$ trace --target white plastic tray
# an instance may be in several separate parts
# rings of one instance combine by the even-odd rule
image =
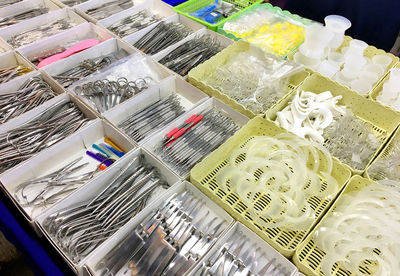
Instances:
[[[122,239],[131,234],[142,221],[149,215],[165,204],[173,195],[182,193],[184,190],[188,190],[192,192],[192,194],[206,202],[204,206],[200,211],[198,216],[200,217],[208,211],[210,211],[210,216],[217,216],[225,221],[224,227],[225,229],[220,236],[224,235],[224,233],[233,224],[233,219],[221,208],[202,193],[190,183],[186,181],[184,181],[168,189],[167,192],[144,209],[133,219],[99,247],[86,259],[84,268],[83,275],[99,275],[99,271],[95,271],[96,264],[100,262],[106,254],[116,246]],[[131,275],[122,273],[124,269],[115,275]]]
[[[178,177],[162,164],[148,153],[141,149],[137,149],[130,152],[123,157],[118,164],[115,164],[106,170],[104,174],[100,177],[97,177],[87,184],[44,212],[44,213],[37,217],[36,222],[40,230],[62,256],[70,267],[77,272],[80,272],[83,265],[90,256],[96,255],[96,249],[78,263],[74,263],[63,251],[52,237],[43,226],[43,223],[48,216],[60,210],[74,206],[87,201],[93,198],[109,184],[111,179],[135,157],[143,154],[146,163],[158,169],[161,175],[162,179],[166,180],[168,184],[172,186],[179,181]],[[150,207],[152,202],[158,202],[157,197],[153,198],[148,204]],[[121,230],[117,232],[107,240],[115,238]],[[162,190],[155,190],[162,194]],[[136,219],[134,217],[131,221]],[[127,225],[131,224],[129,221]],[[108,242],[106,240],[103,244]]]
[[[168,97],[174,93],[179,97],[182,106],[188,111],[194,107],[208,99],[208,95],[207,95],[193,86],[183,80],[173,76],[171,76],[163,80],[158,84],[137,95],[137,96],[126,101],[120,105],[104,113],[104,117],[116,126],[124,120],[133,114],[146,108],[160,99]],[[150,135],[137,144],[141,145],[144,143]],[[159,129],[154,129],[153,133],[165,126],[166,125],[160,125]],[[122,128],[120,132],[123,132]]]

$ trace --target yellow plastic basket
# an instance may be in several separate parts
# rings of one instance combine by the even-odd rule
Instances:
[[[238,53],[246,51],[252,48],[258,49],[259,51],[263,51],[253,46],[247,42],[240,40],[231,45],[223,50],[213,57],[202,64],[191,70],[188,75],[188,81],[195,86],[210,96],[214,97],[219,99],[229,106],[246,116],[250,118],[253,118],[258,115],[265,115],[263,114],[256,114],[251,111],[244,106],[220,91],[206,84],[203,80],[205,75],[211,71],[215,71],[215,68],[225,63]],[[294,89],[300,85],[310,74],[306,71],[303,71],[292,76],[289,81],[287,88],[287,93],[283,98]]]
[[[369,96],[374,100],[376,100],[377,97],[381,92],[383,88],[383,84],[388,80],[389,80],[390,76],[390,72],[387,72],[387,73],[383,79],[378,84],[370,94]],[[400,68],[400,63],[397,63],[396,65],[391,68]]]
[[[272,122],[261,117],[257,116],[244,126],[232,137],[193,168],[191,172],[190,180],[196,186],[205,194],[216,202],[235,218],[256,233],[282,254],[287,257],[291,257],[298,246],[312,228],[312,226],[306,231],[285,231],[278,228],[271,228],[265,229],[256,224],[253,217],[249,213],[248,208],[235,193],[229,193],[217,185],[215,177],[218,171],[229,164],[229,157],[234,150],[244,145],[250,140],[256,136],[274,136],[287,131],[279,127]],[[334,160],[333,172],[332,175],[338,182],[342,188],[350,177],[351,173],[349,169],[337,160]],[[317,218],[314,224],[327,210],[332,202],[332,200],[323,200],[317,197],[312,197],[307,199],[312,206]],[[321,160],[321,166],[327,165],[325,160]],[[268,206],[270,202],[266,202],[259,203]],[[310,158],[310,164],[312,164],[312,158]]]
[[[390,139],[385,146],[372,162],[369,165],[363,175],[366,178],[374,180],[377,180],[369,174],[369,171],[374,164],[379,160],[385,159],[389,157],[393,150],[395,144],[400,138],[400,127],[398,127]],[[400,181],[400,179],[392,179],[395,180]]]
[[[338,103],[352,110],[354,114],[362,120],[370,131],[375,135],[381,143],[380,147],[371,159],[366,167],[371,163],[384,146],[391,136],[400,122],[400,114],[381,104],[365,97],[336,82],[325,77],[318,73],[314,73],[299,86],[297,90],[302,91],[308,91],[319,94],[320,92],[330,91],[333,96],[342,96],[342,99]],[[277,111],[278,112],[285,108],[295,95],[296,91],[294,91],[265,113],[268,119],[275,120]],[[366,168],[359,170],[352,168],[353,173],[361,175],[363,174]]]
[[[381,82],[385,77],[389,70],[395,66],[399,61],[399,58],[390,53],[388,53],[381,49],[377,49],[376,47],[370,45],[365,49],[364,54],[365,57],[371,58],[376,55],[385,55],[389,56],[392,60],[385,72],[383,76],[378,80],[369,93],[363,95],[364,97],[368,97],[370,95],[374,92]],[[354,39],[353,38],[349,36],[345,36],[344,42],[342,44],[337,50],[339,53],[345,47],[349,47],[350,41]],[[294,51],[289,55],[288,54],[288,59],[293,60],[294,56],[294,55],[298,50],[298,48]],[[315,73],[315,71],[311,69],[307,69],[311,74]],[[332,80],[332,81],[336,82],[337,81]],[[348,89],[350,89],[349,86]]]
[[[323,259],[325,255],[325,252],[316,246],[315,242],[313,239],[315,232],[320,226],[326,218],[328,218],[337,205],[340,201],[342,195],[353,191],[358,191],[367,186],[372,184],[374,182],[360,176],[353,176],[342,193],[341,193],[331,209],[328,212],[321,220],[318,224],[310,234],[300,245],[296,251],[293,257],[293,261],[300,271],[306,275],[309,276],[315,275],[320,276],[326,276],[320,270],[321,264]],[[330,275],[337,276],[350,276],[349,272],[345,270],[339,266],[337,266],[335,271]]]

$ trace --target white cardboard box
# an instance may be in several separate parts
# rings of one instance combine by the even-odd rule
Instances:
[[[202,217],[206,212],[210,212],[210,217],[216,216],[226,222],[222,226],[226,229],[218,236],[221,237],[229,229],[233,222],[233,219],[220,207],[213,202],[190,183],[186,181],[184,181],[170,188],[158,199],[144,209],[133,219],[99,247],[86,259],[82,275],[99,275],[99,271],[96,271],[96,266],[108,252],[119,244],[119,242],[129,235],[131,235],[138,225],[152,213],[169,201],[172,196],[182,193],[185,190],[189,190],[192,194],[201,199],[205,203],[201,209],[199,209],[198,217]],[[121,273],[126,269],[122,269],[115,275],[129,275]]]
[[[181,79],[174,76],[172,76],[163,80],[157,85],[153,86],[139,94],[135,97],[128,100],[116,107],[104,113],[104,117],[116,126],[117,126],[124,120],[133,114],[146,108],[157,101],[164,98],[168,97],[174,93],[178,96],[180,101],[186,112],[208,99],[208,95],[207,95],[193,86]],[[150,134],[140,142],[134,141],[140,145],[141,145],[152,135]],[[153,129],[153,134],[161,129],[166,125],[160,125],[159,128]],[[184,113],[177,118],[186,115]],[[122,133],[124,131],[120,129]]]
[[[120,160],[120,162],[106,170],[102,177],[98,177],[78,190],[71,194],[59,203],[47,210],[37,218],[36,222],[39,228],[50,242],[57,250],[65,260],[69,266],[77,272],[81,271],[83,265],[90,256],[95,255],[96,250],[92,251],[88,256],[83,259],[78,263],[74,263],[63,251],[52,237],[43,226],[45,219],[50,215],[60,210],[74,206],[84,202],[87,202],[92,199],[97,195],[109,184],[111,179],[134,158],[142,154],[146,163],[158,169],[162,177],[170,186],[174,186],[175,183],[179,181],[178,177],[150,154],[141,149],[137,149],[130,152]],[[147,206],[153,206],[152,202],[158,202],[158,196],[154,196]],[[119,230],[107,239],[113,239],[118,236]],[[161,193],[160,195],[164,193],[159,190],[155,191]],[[136,219],[134,217],[131,221]],[[106,240],[103,244],[108,242]],[[129,226],[130,222],[127,223]]]

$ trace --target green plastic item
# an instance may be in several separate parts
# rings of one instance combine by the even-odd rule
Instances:
[[[239,12],[214,24],[209,23],[196,17],[189,14],[200,9],[215,2],[215,0],[189,0],[173,8],[174,11],[181,14],[186,16],[197,22],[204,25],[211,30],[217,31],[218,26],[223,25],[226,21],[230,19],[234,16],[242,13],[255,4],[263,3],[263,0],[222,0],[225,2],[233,4],[237,7],[241,9]]]

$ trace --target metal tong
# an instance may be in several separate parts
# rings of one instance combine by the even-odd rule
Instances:
[[[85,13],[93,17],[98,20],[100,20],[108,17],[112,15],[130,8],[134,6],[134,2],[131,0],[115,0],[87,10],[86,11]]]
[[[64,251],[74,262],[78,262],[119,229],[145,207],[153,191],[164,184],[155,168],[151,167],[146,167],[142,162],[142,157],[139,156],[134,159],[111,179],[109,184],[98,194],[80,205],[76,205],[57,212],[47,217],[43,224],[45,228]]]
[[[57,95],[53,90],[40,76],[36,76],[29,79],[16,91],[9,91],[8,93],[0,94],[0,124],[8,121],[13,118],[18,116],[40,105],[52,98],[53,98]]]

